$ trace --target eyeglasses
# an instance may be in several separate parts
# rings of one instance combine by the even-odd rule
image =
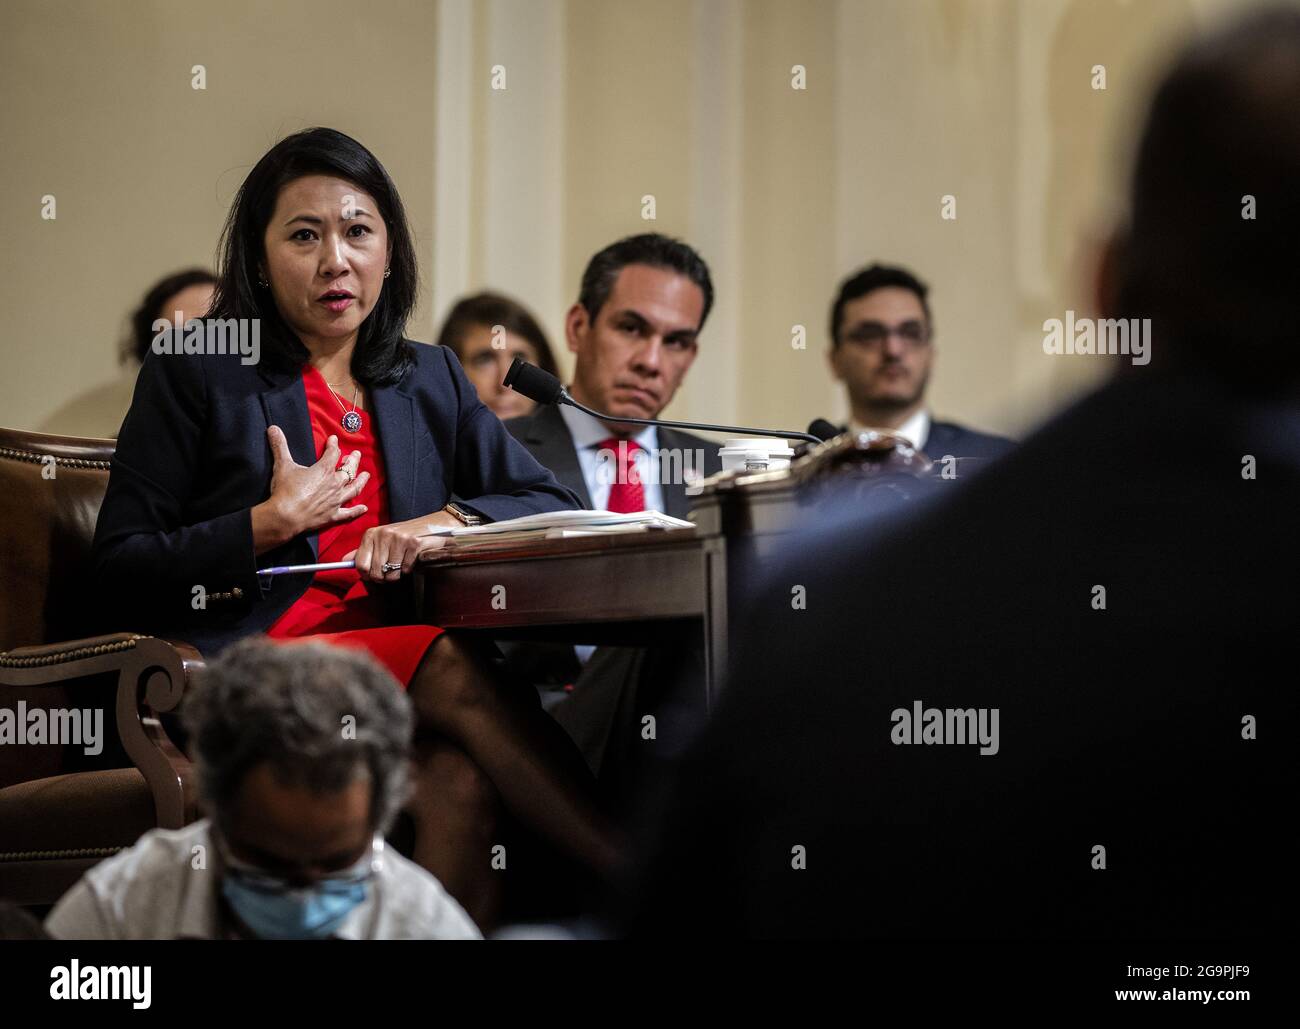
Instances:
[[[868,349],[880,349],[891,335],[896,337],[907,349],[917,350],[929,342],[929,330],[923,322],[910,320],[891,327],[879,322],[870,321],[861,323],[844,333],[843,340]]]
[[[223,834],[214,830],[214,838],[226,873],[256,891],[271,894],[289,893],[304,888],[301,884],[290,881],[282,876],[240,860],[233,855]],[[327,884],[336,887],[342,887],[369,882],[375,878],[382,866],[384,843],[382,835],[376,832],[367,850],[358,860],[336,874],[331,874],[314,880],[313,885]]]

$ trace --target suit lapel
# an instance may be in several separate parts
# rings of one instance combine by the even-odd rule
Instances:
[[[659,472],[661,476],[660,486],[665,514],[678,518],[685,519],[689,512],[689,503],[684,482],[662,481],[662,467]],[[687,445],[690,441],[680,437],[672,430],[660,427],[657,434],[660,449],[667,451],[678,451],[681,455],[676,462],[661,462],[671,468],[682,468],[685,464],[685,452],[696,448]],[[700,473],[705,475],[705,469],[701,468]]]
[[[943,457],[943,453],[932,453],[934,449],[951,446],[953,432],[946,424],[932,420],[928,436],[923,444],[918,444],[917,448],[932,460],[938,460]]]
[[[689,499],[685,493],[685,483],[667,482],[661,484],[661,488],[666,514],[674,518],[686,519],[689,512]]]
[[[586,508],[591,509],[593,504],[577,455],[574,441],[557,405],[545,405],[538,409],[523,437],[538,462],[553,473],[560,483],[576,492]]]

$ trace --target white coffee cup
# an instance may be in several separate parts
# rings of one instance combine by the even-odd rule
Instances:
[[[718,451],[724,471],[756,472],[778,470],[788,468],[794,455],[793,449],[777,438],[761,438],[757,439],[728,439]]]

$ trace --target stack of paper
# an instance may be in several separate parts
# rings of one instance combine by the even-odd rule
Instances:
[[[569,510],[543,513],[476,526],[439,526],[422,535],[450,537],[458,545],[482,542],[500,542],[546,538],[564,538],[578,536],[673,529],[694,528],[693,523],[654,511],[623,513],[605,511]]]

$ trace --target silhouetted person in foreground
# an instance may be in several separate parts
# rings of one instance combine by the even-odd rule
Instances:
[[[1295,792],[1297,585],[1300,581],[1300,298],[1293,254],[1300,224],[1300,11],[1254,15],[1188,50],[1159,88],[1138,149],[1128,224],[1114,241],[1099,273],[1099,306],[1109,317],[1151,319],[1149,366],[1122,357],[1112,382],[1060,416],[965,488],[868,534],[851,508],[794,541],[741,620],[748,641],[781,641],[779,648],[743,643],[717,717],[681,769],[682,782],[653,835],[657,848],[632,906],[635,934],[917,937],[1059,937],[1250,936],[1294,924],[1294,874],[1283,871]],[[791,606],[794,587],[803,586],[806,608]]]

